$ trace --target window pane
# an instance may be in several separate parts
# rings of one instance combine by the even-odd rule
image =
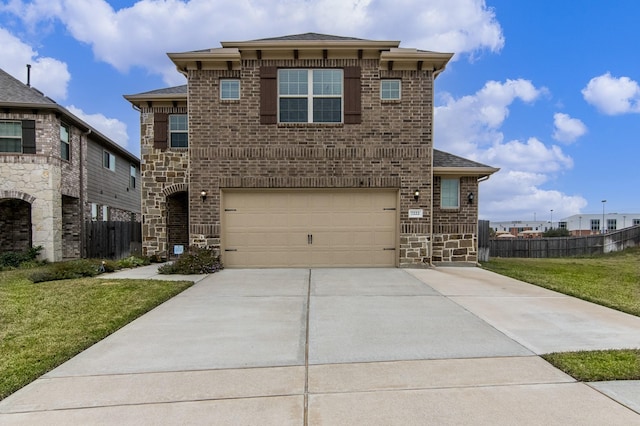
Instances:
[[[459,183],[458,179],[441,179],[441,207],[446,208],[455,208],[459,207]]]
[[[279,80],[279,95],[307,95],[308,91],[308,70],[278,70]]]
[[[342,70],[313,70],[313,95],[331,95],[340,96],[342,93]]]
[[[308,122],[307,98],[280,98],[280,122]]]
[[[63,141],[61,141],[61,158],[65,160],[69,160],[70,158],[70,149],[69,144]]]
[[[103,154],[103,167],[108,168],[109,168],[110,160],[109,162],[110,157],[108,152],[104,151]]]
[[[9,152],[22,153],[21,140],[12,138],[4,138],[0,137],[0,152]]]
[[[67,127],[61,125],[60,128],[60,140],[68,143],[69,141],[69,131]]]
[[[400,80],[381,80],[381,99],[386,100],[396,100],[400,99]]]
[[[20,122],[0,122],[0,137],[21,138],[22,134],[22,126]]]
[[[187,131],[188,129],[187,118],[187,114],[175,114],[169,116],[170,126],[170,131]]]
[[[188,137],[187,133],[171,133],[171,147],[175,147],[184,148],[188,147]]]
[[[240,81],[238,80],[226,79],[221,81],[221,99],[231,99],[235,100],[240,98]]]
[[[313,101],[313,122],[341,122],[342,117],[341,108],[341,98],[315,98]]]

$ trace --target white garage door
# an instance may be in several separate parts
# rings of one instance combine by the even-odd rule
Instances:
[[[348,191],[295,191],[265,190],[260,191],[223,192],[222,236],[223,252],[223,261],[226,267],[277,267],[362,266],[381,267],[396,266],[396,218],[397,191],[358,190]]]

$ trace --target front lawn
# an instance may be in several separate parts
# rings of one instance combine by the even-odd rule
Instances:
[[[32,276],[33,270],[0,271],[0,400],[44,374],[151,309],[191,286],[191,282],[181,281],[135,280],[114,280],[94,278],[83,278],[44,282],[35,284],[26,277]]]
[[[640,247],[620,252],[590,257],[547,259],[496,258],[482,265],[485,269],[523,281],[635,315],[640,317]],[[631,350],[586,351],[548,354],[543,356],[551,364],[580,381],[627,380],[640,380],[640,348]]]

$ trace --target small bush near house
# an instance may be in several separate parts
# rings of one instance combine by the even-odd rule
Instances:
[[[37,247],[32,247],[22,252],[5,252],[0,254],[0,271],[7,269],[15,268],[19,268],[22,264],[30,264],[30,266],[37,266],[41,263],[35,261],[43,248],[42,246],[35,246]]]
[[[175,261],[162,266],[158,270],[160,274],[204,274],[213,273],[222,270],[223,266],[219,256],[216,256],[212,249],[193,247],[189,247],[187,251],[183,254]]]
[[[91,259],[79,259],[70,261],[51,264],[48,268],[31,273],[28,278],[34,283],[67,279],[74,279],[86,277],[94,277],[100,273],[100,261]]]
[[[126,258],[118,260],[116,263],[119,268],[132,268],[149,265],[151,262],[149,258],[144,258],[135,256],[131,256]]]

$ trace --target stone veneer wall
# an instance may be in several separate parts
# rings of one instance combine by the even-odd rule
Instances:
[[[477,263],[478,259],[477,248],[477,234],[438,234],[434,235],[433,250],[433,262],[438,263],[460,262]]]
[[[417,234],[403,234],[400,238],[400,266],[409,267],[421,267],[428,266],[430,261],[429,244],[429,238],[427,235]]]
[[[37,155],[29,156],[30,163],[26,163],[19,155],[1,155],[0,160],[0,198],[14,198],[31,200],[32,246],[43,246],[41,257],[51,261],[58,261],[62,259],[62,198],[60,194],[61,169],[59,159]]]
[[[187,149],[172,149],[162,150],[154,148],[154,112],[183,114],[187,113],[185,105],[175,107],[149,108],[141,109],[141,185],[143,229],[142,234],[142,245],[143,255],[150,256],[154,255],[166,258],[168,253],[167,238],[167,196],[182,191],[189,191],[189,157]]]

